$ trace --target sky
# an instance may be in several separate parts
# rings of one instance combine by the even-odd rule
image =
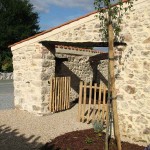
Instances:
[[[94,6],[94,0],[30,0],[34,7],[34,9],[39,15],[39,22],[41,30],[41,31],[46,30],[51,28],[62,24],[66,22],[77,18],[93,11],[95,11]],[[118,0],[111,0],[113,3]]]
[[[33,4],[34,8],[35,11],[38,12],[39,16],[39,22],[41,30],[41,31],[46,30],[64,23],[68,21],[72,20],[81,16],[85,15],[90,12],[95,11],[93,3],[94,0],[31,0],[29,1]]]

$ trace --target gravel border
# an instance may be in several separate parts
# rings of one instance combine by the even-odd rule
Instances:
[[[26,150],[37,149],[44,144],[54,138],[65,133],[73,131],[87,129],[92,127],[91,123],[90,125],[85,123],[83,123],[77,122],[77,116],[78,104],[69,110],[68,110],[50,115],[48,116],[44,116],[42,117],[36,116],[25,111],[15,110],[14,109],[8,110],[1,110],[0,113],[0,150]]]

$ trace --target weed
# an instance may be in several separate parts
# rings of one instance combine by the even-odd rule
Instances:
[[[88,144],[92,144],[93,143],[93,139],[89,137],[86,137],[85,142]]]

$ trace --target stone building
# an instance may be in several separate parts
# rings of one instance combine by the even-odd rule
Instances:
[[[150,0],[139,0],[134,2],[134,9],[125,15],[123,19],[121,36],[127,46],[115,46],[116,62],[115,66],[116,76],[117,99],[119,119],[119,124],[121,133],[121,137],[123,140],[140,144],[146,145],[150,143],[150,69]],[[102,42],[101,37],[101,33],[99,33],[100,25],[100,21],[95,17],[96,11],[87,15],[41,33],[19,42],[11,45],[13,56],[14,73],[15,103],[16,107],[24,110],[44,114],[48,112],[49,95],[50,97],[48,81],[51,77],[62,74],[61,70],[57,69],[59,66],[55,56],[59,57],[61,55],[56,53],[55,45],[76,46],[106,46],[106,43]],[[72,70],[73,73],[78,76],[77,80],[83,80],[85,81],[94,80],[95,76],[92,71],[89,59],[90,56],[81,55],[76,57],[72,55],[68,57],[68,54],[61,54],[62,57],[70,59],[70,62],[63,62],[62,68],[68,70]],[[104,81],[106,74],[106,60],[101,60],[96,67],[100,72],[104,72],[104,76],[102,73],[100,79]],[[77,95],[76,91],[72,89],[73,95],[72,99],[78,96]],[[104,54],[102,52],[98,58],[103,58]],[[80,64],[78,68],[73,65],[79,63]],[[87,66],[82,68],[82,63]]]

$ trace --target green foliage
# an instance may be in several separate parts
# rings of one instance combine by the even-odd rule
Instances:
[[[99,133],[101,133],[104,129],[104,124],[102,120],[95,120],[93,123],[94,132]]]
[[[7,72],[12,72],[13,68],[11,61],[8,62],[3,65],[2,66],[2,71]]]
[[[116,41],[118,37],[121,30],[120,24],[122,23],[122,20],[125,13],[133,7],[133,4],[134,0],[128,0],[126,3],[129,5],[123,5],[123,1],[122,0],[118,0],[117,4],[113,5],[111,1],[113,0],[94,0],[94,4],[95,8],[99,13],[98,18],[99,16],[101,29],[102,35],[102,40],[107,41],[108,39],[108,25],[111,23],[113,25],[115,37],[115,39]]]
[[[1,54],[0,63],[0,70],[5,69],[10,68],[12,54],[8,48],[9,45],[19,41],[33,35],[38,32],[39,28],[38,21],[38,14],[34,12],[33,13],[33,8],[32,4],[29,3],[29,0],[0,0],[0,44],[0,56]],[[3,68],[2,66],[3,64]]]
[[[93,139],[89,137],[86,137],[85,142],[88,144],[92,144],[93,143]]]
[[[0,72],[12,72],[13,71],[12,58],[12,54],[8,51],[2,51],[0,57]]]

